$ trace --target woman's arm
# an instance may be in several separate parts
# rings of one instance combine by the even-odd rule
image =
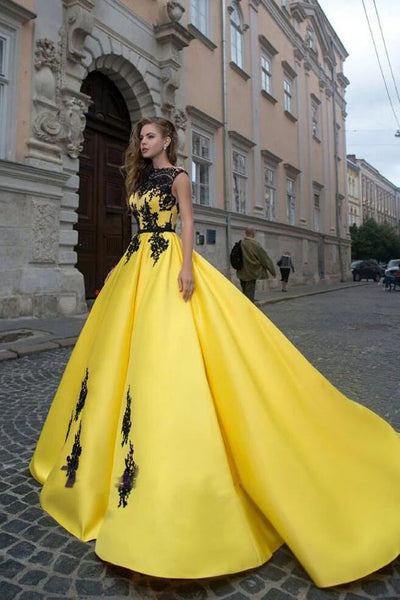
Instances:
[[[174,181],[172,188],[172,192],[178,200],[182,229],[182,242],[183,258],[182,267],[178,277],[178,281],[179,289],[182,293],[183,299],[186,301],[190,299],[194,291],[194,281],[192,261],[194,227],[193,222],[193,216],[191,196],[191,187],[188,175],[185,173],[180,173]]]

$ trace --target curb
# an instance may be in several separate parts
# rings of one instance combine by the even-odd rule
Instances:
[[[337,287],[333,287],[324,289],[305,291],[298,294],[291,294],[286,296],[281,296],[274,298],[268,298],[261,300],[254,301],[257,306],[263,306],[267,304],[273,304],[286,301],[300,298],[310,296],[328,293],[350,288],[354,288],[354,282],[350,284],[345,284],[341,286]],[[356,287],[368,285],[370,282],[359,282]]]
[[[74,346],[78,338],[79,337],[71,337],[67,338],[53,339],[52,340],[30,345],[26,344],[27,345],[11,346],[8,348],[0,351],[0,362],[24,357],[33,354],[50,350]]]
[[[0,350],[0,363],[7,360],[11,360],[38,353],[50,350],[70,347],[74,346],[79,336],[73,337],[51,339],[40,343],[29,345],[28,344],[16,346],[11,346],[6,349]],[[259,307],[270,304],[292,300],[304,297],[333,292],[354,287],[354,282],[337,287],[328,287],[325,289],[311,290],[295,294],[291,294],[274,298],[268,298],[255,301],[255,305]],[[368,285],[369,282],[358,282],[357,287]]]

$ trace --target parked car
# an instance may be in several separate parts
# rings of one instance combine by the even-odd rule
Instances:
[[[382,269],[378,263],[375,259],[370,259],[366,260],[361,260],[353,261],[351,264],[352,273],[353,277],[353,281],[361,281],[361,279],[373,280],[377,282],[379,281],[383,275]]]
[[[385,274],[391,274],[399,270],[400,268],[400,259],[391,259],[388,263],[385,272]]]

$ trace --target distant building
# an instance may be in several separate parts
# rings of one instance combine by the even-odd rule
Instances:
[[[229,249],[249,224],[256,228],[259,239],[276,260],[285,248],[291,251],[297,267],[294,282],[339,279],[350,259],[346,198],[345,102],[344,93],[348,81],[342,72],[347,53],[316,0],[301,2],[290,0],[180,0],[1,0],[0,7],[0,281],[0,316],[72,314],[85,310],[85,298],[94,296],[109,268],[120,258],[132,234],[120,169],[132,126],[143,116],[163,115],[175,121],[179,135],[179,158],[192,177],[196,227],[196,249],[235,281],[228,261]]]
[[[347,155],[347,178],[348,200],[348,216],[349,226],[355,225],[360,226],[362,222],[362,207],[360,191],[360,168],[357,163],[357,161],[352,159],[352,155]]]
[[[378,223],[385,223],[393,226],[398,227],[400,223],[400,192],[399,188],[387,179],[374,167],[364,159],[359,159],[353,154],[348,154],[347,158],[349,225],[355,223],[359,225],[368,219],[373,219]],[[358,223],[354,220],[356,213],[360,218]]]

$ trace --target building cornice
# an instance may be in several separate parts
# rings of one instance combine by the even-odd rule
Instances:
[[[12,0],[2,0],[1,5],[1,10],[6,16],[10,17],[19,22],[23,23],[36,18],[37,15],[33,12],[18,4]]]
[[[231,140],[241,146],[250,149],[257,145],[251,140],[247,138],[238,132],[234,130],[230,130],[228,133]]]
[[[209,129],[215,130],[222,126],[223,123],[192,105],[187,105],[186,110],[189,115],[194,118],[208,126]]]
[[[282,162],[282,158],[279,157],[270,151],[266,149],[262,149],[261,152],[262,157],[267,161],[276,165]]]

